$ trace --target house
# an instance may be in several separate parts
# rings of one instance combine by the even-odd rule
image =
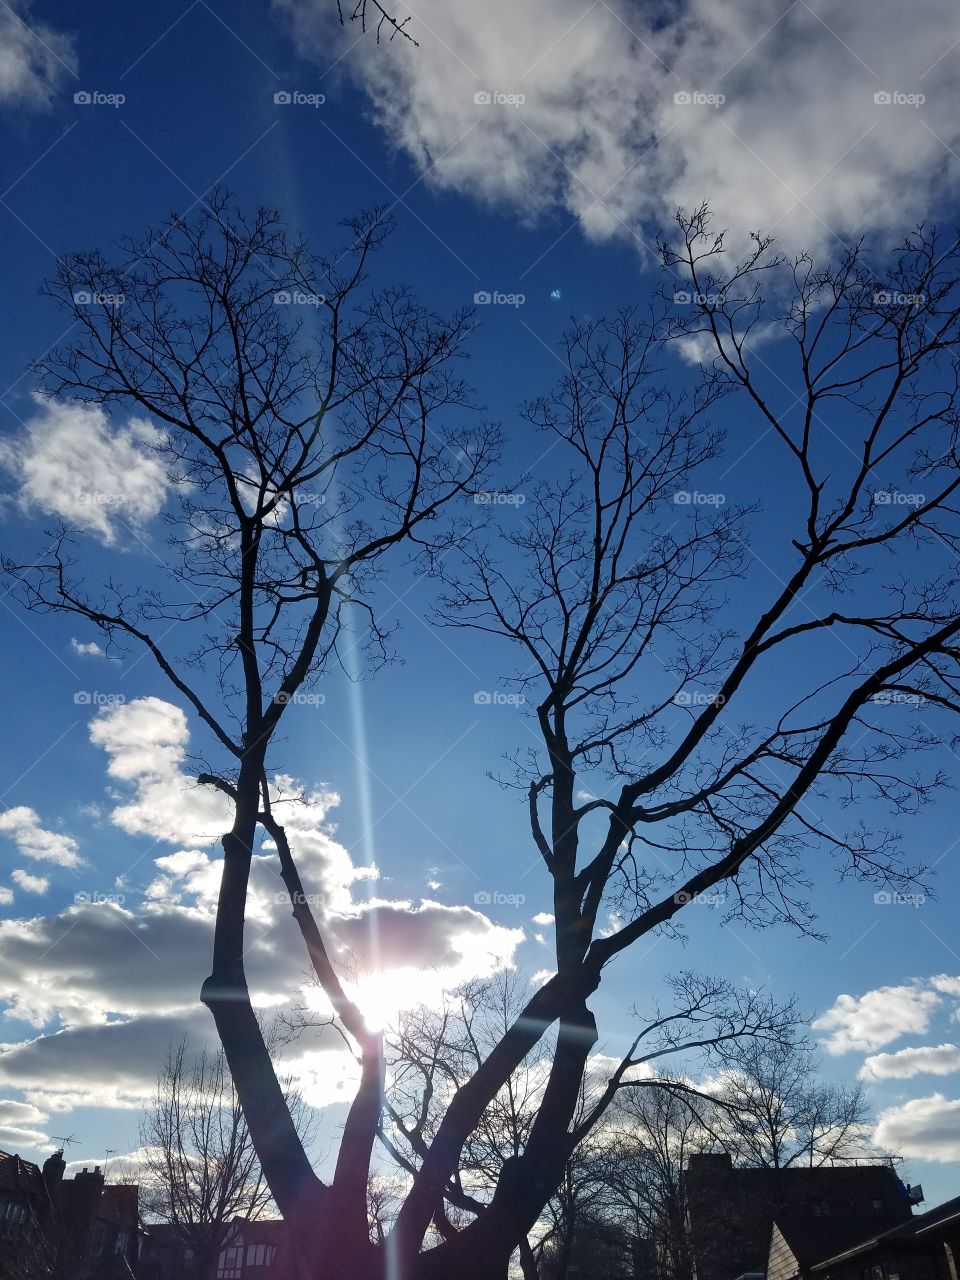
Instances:
[[[806,1274],[813,1280],[960,1280],[960,1196],[886,1231],[863,1239],[842,1251],[823,1257],[810,1266]]]
[[[35,1274],[42,1275],[50,1269],[54,1256],[46,1231],[53,1218],[53,1205],[43,1171],[36,1164],[24,1160],[17,1154],[0,1151],[0,1279],[5,1280],[18,1280]]]
[[[92,1171],[85,1167],[71,1179],[62,1178],[58,1189],[53,1192],[57,1230],[57,1270],[72,1280],[126,1280],[135,1275],[140,1250],[139,1189],[135,1184],[106,1184],[101,1168],[97,1165]]]
[[[188,1280],[194,1273],[194,1253],[185,1243],[179,1227],[173,1224],[151,1224],[144,1229],[137,1280]]]
[[[0,1150],[0,1240],[9,1241],[21,1238],[29,1234],[50,1215],[51,1205],[50,1195],[41,1170],[36,1164],[22,1159],[19,1155]]]
[[[216,1273],[216,1280],[262,1280],[266,1277],[283,1240],[283,1220],[250,1220],[238,1217],[231,1222],[219,1256]]]
[[[694,1280],[746,1280],[747,1276],[763,1278],[769,1265],[774,1222],[783,1237],[814,1262],[910,1220],[912,1213],[908,1192],[889,1163],[783,1168],[734,1168],[728,1153],[692,1155],[684,1175],[684,1193]],[[814,1244],[815,1257],[807,1252],[807,1243]]]
[[[82,1170],[72,1178],[64,1178],[66,1167],[61,1150],[48,1157],[42,1168],[11,1153],[0,1153],[0,1277],[21,1277],[29,1274],[58,1276],[58,1280],[128,1280],[135,1276],[141,1238],[138,1186],[131,1184],[107,1184],[100,1168]]]

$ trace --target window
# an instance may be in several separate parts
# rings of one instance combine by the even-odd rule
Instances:
[[[98,1221],[95,1226],[93,1237],[93,1252],[95,1256],[103,1256],[107,1251],[107,1233],[106,1224]]]
[[[246,1266],[263,1266],[265,1263],[265,1256],[266,1246],[263,1244],[251,1244],[247,1246]]]
[[[27,1217],[27,1206],[23,1203],[11,1200],[0,1203],[0,1233],[10,1236],[16,1236],[20,1234]]]
[[[128,1247],[129,1239],[128,1233],[124,1232],[118,1232],[114,1244],[114,1253],[120,1255],[125,1255]]]
[[[221,1250],[218,1263],[217,1274],[217,1280],[241,1280],[243,1268],[243,1245],[229,1246]]]

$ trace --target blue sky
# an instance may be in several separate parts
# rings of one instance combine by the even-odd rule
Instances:
[[[3,431],[16,450],[39,413],[28,364],[61,336],[64,320],[37,291],[60,251],[103,246],[200,203],[213,184],[226,180],[243,206],[271,203],[321,247],[342,217],[371,204],[390,204],[399,225],[381,269],[442,311],[470,304],[479,291],[523,298],[481,306],[468,374],[508,440],[499,487],[552,465],[516,411],[521,399],[548,390],[560,372],[556,344],[570,316],[583,321],[647,297],[658,282],[648,248],[674,204],[710,197],[735,242],[763,218],[791,249],[808,244],[827,254],[862,228],[883,244],[918,217],[952,221],[956,15],[927,3],[930,33],[910,40],[895,6],[750,3],[692,6],[685,43],[661,28],[654,7],[563,4],[541,13],[498,4],[470,20],[432,4],[418,11],[420,50],[337,31],[323,6],[160,3],[141,14],[109,1],[89,10],[39,1],[4,15],[14,59],[0,80],[5,268],[0,283],[7,338],[0,352]],[[8,680],[0,804],[0,874],[7,945],[0,993],[8,1002],[0,1032],[0,1143],[31,1155],[49,1148],[48,1134],[76,1132],[81,1159],[134,1149],[145,1054],[181,1023],[201,1036],[205,1013],[182,1017],[177,1004],[205,975],[202,931],[141,914],[173,886],[194,904],[209,894],[211,843],[178,841],[157,815],[177,789],[186,729],[160,676],[145,663],[78,651],[98,637],[62,619],[27,617],[4,598],[3,669]],[[493,952],[532,974],[551,965],[533,915],[550,910],[550,897],[515,798],[486,779],[504,752],[529,741],[522,708],[474,703],[475,693],[502,688],[512,657],[489,642],[427,625],[431,586],[406,576],[387,605],[404,663],[359,684],[330,677],[321,706],[300,708],[276,764],[318,792],[317,822],[333,823],[323,857],[380,869],[377,881],[336,873],[338,893],[441,904],[427,923],[441,941],[466,928],[463,964]],[[821,1026],[826,1074],[847,1081],[864,1070],[871,1103],[933,1204],[960,1190],[960,1051],[905,1057],[863,1065],[869,1055],[960,1044],[955,795],[945,791],[935,807],[909,822],[907,847],[936,868],[937,901],[875,903],[873,887],[837,879],[829,857],[812,868],[824,944],[798,938],[785,927],[756,932],[704,907],[685,944],[651,938],[618,962],[595,1002],[606,1053],[625,1047],[629,1005],[655,996],[664,973],[694,967],[798,997]],[[728,500],[760,502],[749,580],[731,587],[733,621],[768,596],[790,555],[776,533],[791,497],[780,488],[778,451],[741,407],[721,412],[731,436],[721,487]],[[163,547],[157,522],[118,521],[114,545],[88,538],[88,569],[148,581]],[[46,512],[19,502],[17,468],[6,466],[3,549],[24,561],[43,543]],[[160,752],[149,773],[123,757],[139,737]],[[771,387],[789,368],[775,344],[764,354]],[[474,103],[475,92],[524,95],[526,103]],[[475,894],[524,899],[481,906],[490,926],[477,924]],[[111,993],[101,1009],[89,996],[101,977]],[[722,103],[674,101],[679,92],[724,98]],[[923,103],[874,101],[876,93],[925,98]],[[957,758],[944,748],[939,763],[956,780]],[[522,521],[523,506],[504,506],[497,519]],[[193,847],[194,862],[154,864]],[[317,1066],[317,1098],[332,1087]],[[126,1039],[104,1025],[127,1021]]]

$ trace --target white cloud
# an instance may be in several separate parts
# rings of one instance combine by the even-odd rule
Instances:
[[[47,1115],[38,1108],[28,1103],[10,1099],[0,1099],[0,1148],[18,1150],[31,1147],[36,1147],[46,1142],[46,1133],[36,1126],[46,1121]]]
[[[27,1022],[40,1032],[35,1039],[0,1046],[0,1083],[21,1088],[33,1104],[60,1111],[86,1105],[139,1107],[149,1094],[166,1045],[187,1031],[199,1046],[211,1035],[212,1023],[199,1005],[199,987],[209,968],[221,864],[213,845],[229,823],[228,805],[220,793],[196,788],[185,769],[189,730],[183,710],[156,697],[103,707],[91,722],[90,738],[108,754],[108,773],[116,786],[111,820],[124,831],[168,843],[170,850],[154,858],[154,876],[136,893],[127,874],[106,894],[92,879],[59,915],[0,921],[0,989],[5,995],[4,1017]],[[355,866],[347,850],[335,840],[327,815],[340,798],[325,788],[306,793],[288,776],[275,776],[271,786],[274,809],[285,825],[310,900],[346,978],[372,1023],[382,1021],[422,1000],[436,1001],[454,984],[510,966],[524,930],[501,927],[473,908],[428,901],[354,900],[356,881],[378,876],[376,867]],[[246,958],[253,1005],[264,1010],[318,996],[316,987],[305,983],[306,956],[280,880],[275,849],[266,841],[251,863]],[[315,1106],[349,1097],[356,1069],[335,1036],[284,1051],[284,1061]],[[36,838],[39,821],[31,809],[8,818],[7,829]],[[110,1082],[103,1077],[103,1061],[111,1061]]]
[[[110,757],[108,772],[113,779],[133,785],[133,799],[118,804],[111,813],[112,822],[130,834],[148,835],[178,844],[187,842],[208,845],[218,840],[228,826],[229,803],[226,797],[209,787],[199,787],[182,768],[190,735],[184,711],[160,698],[148,697],[101,708],[90,724],[90,741],[104,749]]]
[[[945,55],[960,35],[960,16],[951,0],[921,0],[909,7],[892,0],[858,0],[842,6],[819,0],[796,6],[788,0],[683,0],[670,8],[585,0],[491,0],[481,7],[422,0],[412,18],[420,48],[395,40],[376,48],[369,39],[348,53],[355,31],[337,31],[335,10],[322,0],[274,0],[286,17],[299,50],[328,66],[338,55],[370,96],[375,119],[432,185],[530,216],[557,209],[574,216],[590,237],[649,235],[644,225],[665,222],[676,208],[709,199],[723,226],[776,232],[793,246],[823,246],[840,234],[907,225],[923,215],[935,190],[944,197],[957,176],[958,122],[954,109],[953,60]],[[875,103],[876,93],[924,94],[922,106]],[[474,102],[477,93],[523,95],[522,105]],[[721,105],[675,102],[677,94],[723,96]]]
[[[71,526],[96,535],[109,544],[116,540],[119,518],[138,528],[160,513],[167,495],[168,477],[162,458],[152,451],[162,441],[162,434],[145,419],[132,419],[125,425],[112,423],[99,406],[37,398],[37,410],[29,420],[21,437],[0,448],[0,464],[19,481],[18,497],[21,507],[58,516]]]
[[[75,867],[81,865],[82,860],[79,855],[77,843],[72,837],[44,829],[36,812],[27,806],[15,806],[0,813],[0,832],[14,840],[20,853],[33,859],[53,862],[65,867]]]
[[[71,650],[81,656],[106,656],[105,651],[96,641],[84,642],[80,642],[75,638],[71,638],[70,643]]]
[[[931,1016],[941,1003],[941,996],[935,991],[927,990],[919,981],[907,985],[887,986],[870,991],[859,997],[844,994],[839,996],[831,1008],[813,1022],[813,1028],[825,1034],[822,1044],[830,1054],[840,1054],[854,1050],[869,1051],[880,1047],[906,1034],[921,1034],[927,1031]]]
[[[555,919],[553,914],[545,912],[536,913],[532,918],[532,922],[537,925],[542,926],[547,926],[553,924]]]
[[[0,886],[0,905],[8,905],[12,903],[14,899],[14,894],[8,887]]]
[[[29,4],[12,0],[0,7],[0,103],[25,107],[49,107],[55,94],[62,84],[76,69],[76,60],[71,40],[66,36],[35,20],[30,12]]]
[[[887,1079],[908,1079],[920,1074],[947,1075],[960,1070],[960,1047],[946,1043],[936,1046],[927,1046],[903,1049],[893,1053],[881,1053],[867,1058],[857,1075],[862,1080],[875,1081]]]
[[[899,1151],[905,1157],[941,1162],[960,1160],[960,1099],[947,1099],[943,1094],[937,1093],[926,1097],[914,1099],[900,1106],[893,1107],[880,1113],[874,1136],[877,1145],[886,1149]]]
[[[39,895],[45,894],[49,887],[49,880],[44,877],[35,876],[21,869],[15,869],[12,873],[12,878],[17,885],[25,891]]]

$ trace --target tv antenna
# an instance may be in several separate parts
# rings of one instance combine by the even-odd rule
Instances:
[[[76,1145],[77,1141],[74,1134],[66,1135],[52,1135],[51,1133],[50,1138],[59,1143],[61,1154],[69,1145]]]

